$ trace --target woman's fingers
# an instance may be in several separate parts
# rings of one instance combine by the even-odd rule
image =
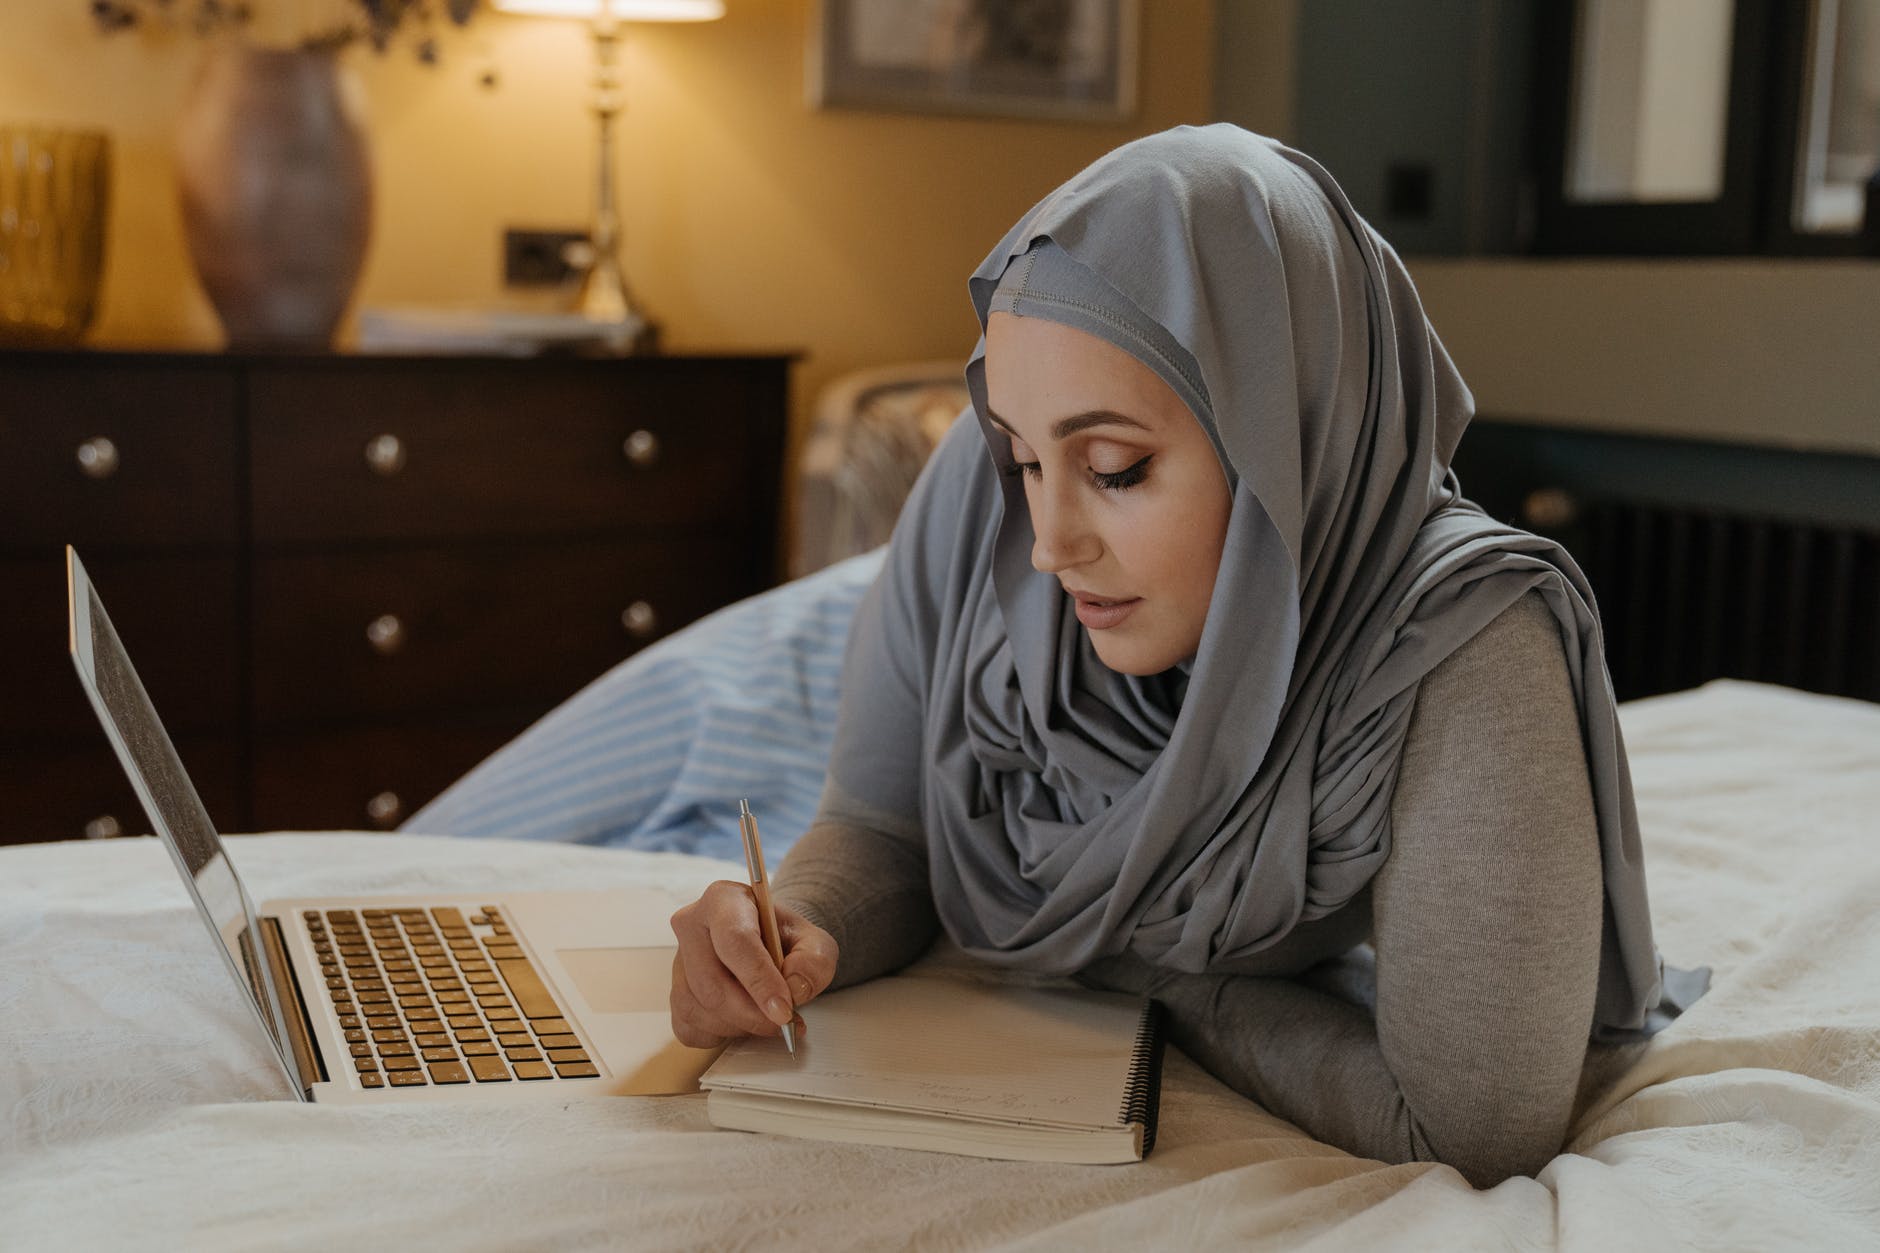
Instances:
[[[747,900],[745,909],[728,911],[721,925],[714,925],[710,931],[713,948],[724,968],[730,972],[742,986],[752,1003],[771,1026],[788,1023],[793,1015],[791,991],[764,941],[757,920],[755,902]]]
[[[681,1044],[696,1048],[712,1048],[724,1043],[729,1038],[700,1021],[699,1008],[686,980],[683,953],[675,953],[670,1001],[673,1035]]]
[[[828,987],[835,975],[838,953],[834,938],[787,906],[777,905],[777,913],[784,956],[782,968],[793,1004],[799,1006],[812,999]]]
[[[727,880],[711,884],[697,901],[677,911],[670,920],[680,945],[674,960],[671,1006],[675,1038],[693,1047],[711,1047],[735,1035],[776,1035],[781,1024],[795,1020],[795,1007],[823,992],[834,977],[838,952],[833,937],[786,905],[775,906],[785,962],[780,972],[761,935],[754,896],[747,885]]]
[[[674,914],[671,923],[679,942],[678,967],[675,977],[675,1019],[679,1018],[679,977],[701,1013],[693,1015],[694,1024],[722,1034],[776,1034],[779,1022],[789,1022],[789,1012],[779,1019],[766,1012],[765,1002],[781,998],[787,1011],[789,990],[770,955],[757,924],[755,901],[747,885],[720,880],[708,886],[699,900]]]

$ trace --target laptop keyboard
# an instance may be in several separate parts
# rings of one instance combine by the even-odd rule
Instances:
[[[484,906],[469,913],[453,907],[307,910],[302,913],[359,1082],[365,1088],[546,1081],[597,1076],[598,1070],[573,1033],[537,970],[523,953],[498,906]]]

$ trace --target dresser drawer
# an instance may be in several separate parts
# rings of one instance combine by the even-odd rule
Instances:
[[[254,710],[257,727],[270,728],[531,705],[544,710],[643,645],[752,589],[729,561],[742,547],[700,540],[671,542],[528,544],[341,554],[269,555],[254,566]]]
[[[555,534],[646,526],[769,526],[775,488],[753,484],[777,463],[777,450],[753,447],[759,431],[775,444],[777,399],[750,373],[661,367],[625,371],[592,363],[414,362],[353,362],[347,371],[280,364],[257,367],[251,378],[254,538],[259,545]]]
[[[10,751],[0,755],[0,792],[7,800],[0,808],[0,844],[82,838],[90,833],[136,835],[152,831],[152,826],[101,730],[93,746],[62,752]],[[178,754],[218,832],[239,830],[239,760],[237,746],[230,738],[185,738],[177,741]]]
[[[175,737],[208,732],[232,733],[240,711],[239,587],[234,559],[223,557],[95,556],[80,549],[80,555],[163,725]],[[103,736],[69,655],[67,588],[63,552],[49,549],[42,558],[0,558],[0,750],[90,743]]]
[[[203,545],[229,548],[238,541],[238,451],[235,379],[226,371],[181,364],[139,364],[103,370],[80,359],[0,356],[0,545],[18,552],[69,544],[132,548]]]
[[[265,735],[257,740],[255,759],[255,825],[258,830],[393,829],[437,794],[527,727],[539,711],[461,722],[355,727],[325,733]]]

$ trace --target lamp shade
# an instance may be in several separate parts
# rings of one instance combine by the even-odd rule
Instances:
[[[723,0],[494,0],[494,8],[515,14],[578,18],[610,17],[624,21],[708,21],[722,18],[724,11]]]

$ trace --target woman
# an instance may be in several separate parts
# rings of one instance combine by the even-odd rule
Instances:
[[[763,953],[748,888],[721,882],[674,916],[673,1030],[693,1046],[776,1029],[819,992],[891,971],[921,954],[941,928],[970,955],[1160,998],[1177,1044],[1225,1082],[1330,1144],[1389,1161],[1440,1159],[1481,1185],[1540,1169],[1564,1141],[1590,1039],[1637,1039],[1674,1013],[1652,939],[1630,786],[1589,588],[1555,544],[1495,523],[1461,498],[1448,464],[1473,401],[1422,312],[1406,270],[1317,163],[1275,142],[1219,124],[1152,135],[1107,155],[1033,208],[987,258],[968,284],[985,334],[966,371],[974,403],[942,443],[912,495],[849,641],[835,746],[820,814],[775,876],[785,957],[781,975]],[[1371,940],[1374,975],[1349,955]]]

